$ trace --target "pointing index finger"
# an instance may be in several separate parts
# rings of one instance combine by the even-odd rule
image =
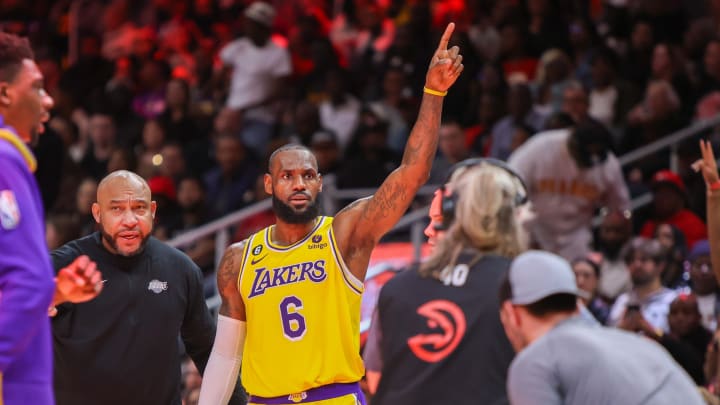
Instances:
[[[454,30],[455,26],[453,22],[449,23],[445,30],[445,31],[442,36],[440,42],[438,46],[438,50],[447,50],[447,47],[451,36]]]

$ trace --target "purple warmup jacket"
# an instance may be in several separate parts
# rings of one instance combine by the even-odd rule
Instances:
[[[52,351],[50,324],[47,312],[54,292],[53,272],[45,239],[45,230],[41,197],[33,173],[35,163],[34,156],[9,127],[5,126],[0,115],[0,366],[2,398],[0,405],[41,405],[54,404],[52,388]]]

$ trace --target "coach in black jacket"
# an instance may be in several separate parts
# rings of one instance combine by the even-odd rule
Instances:
[[[104,289],[96,299],[82,304],[62,304],[52,322],[55,370],[54,377],[57,405],[128,405],[181,404],[181,342],[202,374],[215,338],[215,324],[204,301],[200,270],[186,255],[150,236],[155,209],[148,186],[143,179],[131,172],[119,171],[110,174],[99,184],[97,201],[93,207],[93,214],[101,230],[94,234],[71,242],[51,253],[55,270],[65,266],[80,255],[85,254],[96,262],[104,277]],[[242,404],[246,402],[242,384],[238,384],[230,404]]]

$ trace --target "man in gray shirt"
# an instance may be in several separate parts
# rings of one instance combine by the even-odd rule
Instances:
[[[568,262],[551,252],[529,251],[517,256],[510,267],[507,279],[500,291],[501,317],[507,336],[518,354],[510,366],[507,385],[510,402],[514,405],[540,404],[544,405],[563,404],[605,404],[700,405],[704,403],[696,387],[690,378],[661,346],[646,338],[619,330],[593,325],[580,319],[577,309],[577,289],[573,273]]]

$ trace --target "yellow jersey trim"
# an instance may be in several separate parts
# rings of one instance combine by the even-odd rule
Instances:
[[[250,251],[251,251],[252,241],[257,233],[252,235],[246,239],[246,243],[244,247],[242,255],[243,259],[240,265],[240,269],[237,280],[237,289],[240,294],[242,279],[245,267],[246,262],[247,262]]]
[[[279,245],[273,243],[270,236],[271,230],[275,228],[275,225],[272,225],[264,230],[265,234],[264,237],[265,243],[268,248],[277,252],[286,252],[293,249],[307,241],[311,236],[314,233],[320,228],[325,221],[326,216],[317,217],[317,222],[315,226],[303,238],[296,242],[292,244],[287,246],[283,246]]]
[[[345,282],[352,290],[358,294],[362,294],[364,290],[364,283],[352,274],[346,264],[337,246],[332,226],[328,230],[329,237],[332,253],[340,269],[341,269],[343,278]]]
[[[37,162],[35,157],[31,151],[23,141],[15,134],[11,131],[4,129],[0,128],[0,139],[3,139],[7,141],[19,151],[26,163],[30,172],[34,173],[37,168]]]

